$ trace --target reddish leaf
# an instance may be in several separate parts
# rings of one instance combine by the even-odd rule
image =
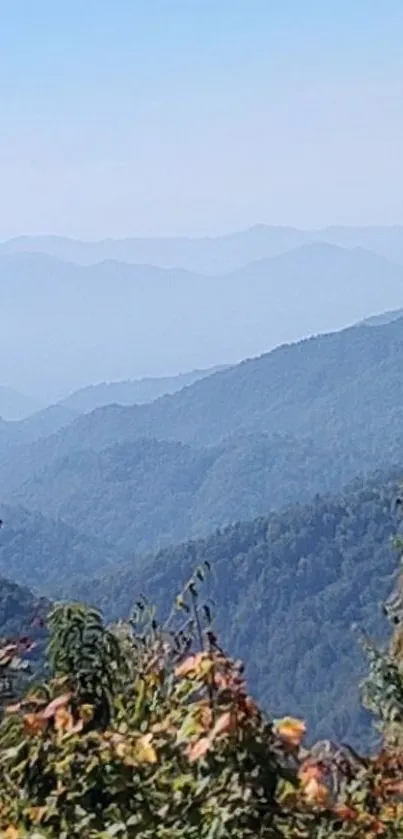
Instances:
[[[175,671],[175,675],[180,678],[184,677],[193,672],[197,673],[198,669],[199,669],[202,662],[205,658],[205,653],[197,653],[199,654],[189,656],[182,662],[177,666]]]
[[[186,750],[186,754],[190,762],[193,762],[202,758],[209,750],[211,745],[211,741],[209,737],[203,737],[195,743],[189,745]]]
[[[338,804],[340,805],[335,805],[332,809],[333,814],[338,818],[343,821],[353,821],[357,820],[358,816],[358,812],[354,809],[346,805]]]
[[[233,714],[229,711],[223,713],[217,720],[211,732],[211,739],[213,739],[221,734],[227,733],[232,730],[233,730],[236,725],[236,720]]]
[[[66,693],[52,700],[41,713],[43,719],[48,720],[54,717],[57,711],[62,708],[65,708],[69,702],[71,698],[71,693]]]

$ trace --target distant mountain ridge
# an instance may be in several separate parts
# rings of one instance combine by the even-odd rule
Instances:
[[[170,377],[151,378],[118,382],[106,382],[88,386],[73,393],[60,402],[16,418],[10,417],[3,425],[3,432],[10,431],[10,441],[29,442],[52,435],[73,422],[79,415],[110,404],[123,405],[147,404],[162,395],[176,392],[198,380],[226,368],[222,365],[204,370],[196,370]],[[0,387],[0,406],[3,396],[7,406],[16,405],[15,412],[22,401],[22,406],[26,408],[35,404],[17,394],[9,389]],[[12,412],[10,407],[8,413]]]
[[[160,396],[176,392],[198,380],[225,368],[225,364],[203,370],[196,370],[167,377],[151,377],[132,380],[105,382],[89,385],[74,392],[59,402],[60,406],[77,413],[86,413],[109,404],[128,405],[150,403]]]
[[[91,381],[132,379],[184,369],[204,369],[221,364],[233,364],[246,357],[255,356],[285,342],[295,341],[310,335],[337,330],[384,311],[403,307],[403,265],[394,264],[360,247],[349,249],[326,243],[311,243],[271,258],[252,262],[247,266],[219,276],[209,276],[180,269],[164,269],[109,261],[87,266],[66,263],[47,255],[27,253],[0,256],[0,354],[7,359],[8,379],[19,389],[37,393],[42,401],[54,402]]]
[[[330,408],[339,429],[355,402],[371,406],[373,416],[383,416],[387,406],[398,412],[403,410],[403,378],[400,373],[403,354],[403,318],[371,329],[363,326],[318,336],[295,343],[283,345],[261,356],[249,359],[198,381],[178,393],[161,397],[149,405],[126,407],[110,405],[78,418],[66,429],[46,442],[47,448],[60,454],[70,451],[70,446],[98,450],[117,443],[147,437],[204,445],[216,444],[234,435],[256,433],[288,433],[309,436],[314,419],[323,438],[332,439],[333,430],[328,421]]]
[[[397,320],[403,318],[403,309],[399,309],[397,310],[389,311],[378,314],[368,318],[363,321],[361,325],[374,326],[378,326],[386,324],[392,321]]]
[[[257,224],[245,230],[223,235],[204,237],[161,237],[114,239],[95,241],[81,241],[59,236],[22,236],[0,243],[0,254],[9,254],[25,252],[41,252],[55,256],[65,261],[86,265],[111,260],[136,264],[150,264],[164,268],[186,268],[191,271],[216,274],[237,269],[253,261],[272,257],[303,245],[321,241],[347,248],[359,246],[370,250],[395,262],[403,263],[403,226],[377,227],[350,227],[336,226],[313,230],[303,230],[295,228]]]

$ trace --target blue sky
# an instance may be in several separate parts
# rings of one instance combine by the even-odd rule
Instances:
[[[0,175],[1,181],[0,238],[26,233],[57,233],[86,237],[168,234],[214,234],[260,222],[308,227],[332,223],[361,224],[403,223],[403,56],[403,3],[399,0],[340,2],[225,0],[69,1],[15,0],[0,5],[0,78],[1,90]]]

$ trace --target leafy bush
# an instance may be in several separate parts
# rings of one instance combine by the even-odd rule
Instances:
[[[71,839],[106,839],[112,837],[151,839],[247,839],[260,836],[264,839],[310,839],[392,837],[403,836],[403,752],[400,745],[403,728],[403,670],[400,592],[385,605],[395,627],[389,649],[382,653],[367,642],[371,668],[364,690],[365,701],[377,715],[384,742],[378,755],[361,757],[348,747],[322,742],[308,751],[302,744],[306,724],[294,718],[268,719],[248,693],[241,662],[231,660],[221,648],[212,628],[209,604],[200,600],[198,585],[206,570],[200,566],[175,604],[168,621],[160,625],[152,608],[141,599],[130,621],[106,627],[99,612],[76,604],[55,606],[49,617],[50,639],[48,649],[50,677],[4,708],[4,718],[0,726],[0,828],[5,839],[21,837]],[[0,666],[9,667],[15,650],[2,651]]]

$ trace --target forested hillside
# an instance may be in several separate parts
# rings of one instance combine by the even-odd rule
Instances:
[[[96,535],[95,511],[91,538],[59,520],[48,518],[38,513],[1,506],[4,525],[0,533],[0,572],[52,596],[81,598],[100,605],[109,619],[129,615],[137,596],[143,591],[163,609],[198,562],[211,562],[210,595],[217,604],[217,622],[225,641],[237,655],[247,656],[249,678],[261,701],[279,714],[287,707],[290,712],[305,715],[315,736],[348,736],[355,742],[363,742],[370,735],[364,718],[358,710],[356,683],[362,667],[360,648],[351,628],[354,621],[371,634],[381,635],[383,622],[375,603],[391,589],[396,560],[390,542],[399,525],[393,508],[401,476],[401,468],[391,473],[381,473],[367,482],[358,480],[338,495],[318,497],[312,503],[296,505],[250,522],[240,522],[203,539],[163,550],[154,556],[143,556],[136,543],[126,554],[103,539],[103,529],[119,543],[120,518],[116,500],[111,502],[108,521],[101,523],[107,512],[106,502],[99,512],[100,526]],[[176,519],[173,501],[165,505],[167,521]],[[121,467],[128,463],[127,451],[121,450]],[[148,499],[150,515],[157,496]]]
[[[114,443],[146,436],[202,444],[216,443],[232,435],[242,433],[285,433],[313,436],[320,442],[335,442],[339,433],[352,454],[364,434],[362,446],[371,458],[372,446],[368,446],[369,439],[374,438],[385,418],[389,417],[386,440],[379,434],[378,446],[390,447],[390,439],[396,439],[403,386],[400,370],[403,347],[403,318],[372,329],[362,326],[282,346],[267,354],[249,360],[201,380],[176,394],[160,398],[151,404],[135,407],[108,406],[77,419],[70,427],[50,441],[46,450],[50,454],[62,454],[74,448],[103,448]]]
[[[79,415],[79,413],[60,404],[55,404],[42,409],[28,416],[19,422],[15,423],[16,431],[19,435],[22,442],[29,442],[49,436],[64,428],[76,419]]]
[[[142,439],[120,444],[98,451],[73,451],[70,455],[47,462],[15,490],[14,497],[29,508],[59,518],[88,535],[104,539],[127,551],[148,551],[198,535],[203,535],[224,524],[265,514],[271,509],[312,496],[317,492],[325,492],[341,486],[351,475],[350,465],[341,459],[325,468],[331,459],[312,440],[281,436],[247,435],[217,446],[200,448],[179,443]]]
[[[398,526],[394,505],[397,485],[396,476],[381,475],[366,484],[358,482],[336,497],[318,498],[311,504],[295,506],[280,513],[230,527],[203,540],[185,543],[151,558],[118,566],[110,573],[74,585],[72,593],[100,606],[109,619],[129,615],[135,600],[142,592],[163,611],[199,562],[210,562],[209,595],[216,604],[217,625],[226,645],[238,656],[246,658],[248,677],[260,700],[276,714],[288,712],[307,718],[313,737],[331,736],[362,744],[370,737],[367,721],[358,704],[357,683],[362,672],[363,660],[359,642],[353,631],[353,623],[371,635],[382,637],[384,622],[377,604],[392,589],[396,559],[391,542]]]
[[[12,640],[17,637],[29,635],[34,640],[42,639],[41,622],[36,619],[45,617],[49,608],[49,601],[45,598],[35,596],[28,587],[16,583],[1,574],[0,579],[0,637]]]
[[[400,464],[403,441],[403,380],[400,369],[403,356],[403,319],[373,328],[362,326],[278,348],[271,353],[209,376],[176,394],[161,398],[149,405],[133,407],[110,406],[82,416],[57,433],[28,444],[25,423],[0,425],[0,464],[3,497],[11,502],[63,519],[78,531],[103,538],[128,551],[153,550],[186,538],[208,533],[212,528],[265,513],[299,500],[306,501],[317,493],[338,491],[356,476]]]
[[[29,511],[20,506],[16,507],[0,502],[0,516],[2,520],[2,526],[0,530],[0,575],[10,578],[23,585],[28,585],[39,593],[52,594],[61,586],[70,585],[73,579],[78,581],[81,577],[85,578],[116,561],[119,554],[116,548],[112,548],[104,541],[94,536],[90,538],[59,520],[53,519],[40,513]]]

